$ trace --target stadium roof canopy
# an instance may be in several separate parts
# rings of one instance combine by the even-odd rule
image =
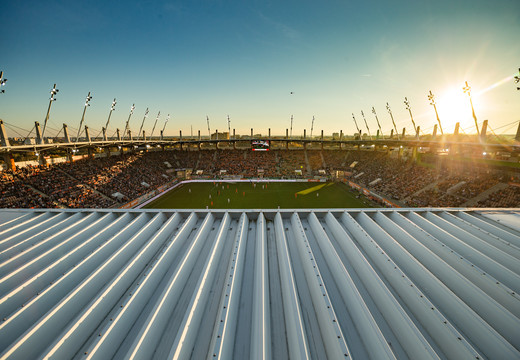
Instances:
[[[502,210],[410,209],[372,209],[364,210],[277,210],[190,211],[156,210],[0,210],[0,357],[18,359],[43,358],[220,358],[224,359],[385,358],[508,358],[520,358],[520,209]]]

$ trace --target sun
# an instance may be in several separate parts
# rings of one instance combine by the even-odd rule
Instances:
[[[461,87],[457,88],[453,87],[440,94],[436,101],[439,117],[443,127],[444,133],[453,133],[456,123],[460,122],[461,133],[463,129],[467,129],[467,132],[473,133],[475,129],[468,129],[473,124],[472,119],[470,101],[469,103],[468,95],[464,93]]]

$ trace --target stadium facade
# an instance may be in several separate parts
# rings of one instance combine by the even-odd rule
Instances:
[[[224,359],[385,358],[422,359],[433,358],[520,358],[520,209],[480,209],[236,210],[43,210],[17,209],[0,211],[0,359],[59,358],[220,358]]]

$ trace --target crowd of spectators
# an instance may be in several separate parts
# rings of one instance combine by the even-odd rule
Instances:
[[[277,153],[272,151],[246,151],[246,157],[244,163],[245,170],[244,175],[246,177],[254,177],[258,176],[263,177],[277,177],[278,171],[278,160]]]
[[[504,189],[499,190],[491,194],[484,200],[479,201],[476,205],[476,207],[520,207],[520,187],[517,183],[517,185],[509,185]]]
[[[369,187],[376,192],[392,200],[400,200],[405,198],[428,185],[432,180],[435,175],[431,169],[420,167],[412,161],[403,161],[397,158],[390,157],[385,152],[365,151],[348,151],[346,157],[343,152],[326,151],[324,155],[326,164],[329,170],[342,170],[350,173],[349,179],[366,187]]]
[[[206,174],[213,175],[215,170],[215,161],[216,163],[217,152],[213,150],[201,150],[197,164],[193,164],[194,170],[202,170]],[[183,156],[186,154],[184,153],[177,156]]]
[[[40,166],[35,169],[26,179],[27,184],[33,188],[46,195],[55,203],[59,206],[71,208],[85,208],[108,207],[114,205],[114,201],[110,199],[106,199],[101,195],[61,170],[59,166],[48,167]]]
[[[17,168],[14,172],[9,170],[2,171],[0,186],[2,198],[0,200],[1,207],[40,207],[51,208],[55,207],[74,208],[104,208],[117,207],[154,189],[172,179],[167,173],[166,161],[171,158],[168,153],[155,152],[147,154],[140,153],[129,155],[84,159],[71,163],[61,163],[50,166],[29,166],[21,168]]]
[[[348,170],[345,166],[347,160],[346,158],[349,152],[338,151],[334,150],[323,150],[322,152],[326,167],[329,171],[338,170]],[[351,164],[347,164],[347,166],[349,165]]]
[[[216,177],[230,175],[245,177],[294,178],[317,175],[319,170],[326,169],[328,177],[333,177],[338,170],[344,172],[348,179],[402,206],[421,207],[458,207],[468,203],[491,207],[495,206],[520,207],[520,188],[506,184],[519,181],[502,171],[481,166],[424,166],[410,160],[404,160],[384,151],[281,150],[261,151],[222,150],[180,151],[176,150],[139,152],[106,157],[87,158],[71,163],[61,163],[49,166],[27,166],[14,171],[6,170],[0,173],[0,207],[42,207],[95,208],[118,207],[175,179],[178,170],[193,169],[192,176]]]
[[[439,166],[426,167],[409,160],[403,160],[384,151],[370,151],[322,151],[328,170],[343,170],[349,174],[348,179],[375,192],[403,206],[422,207],[456,207],[461,206],[500,183],[506,183],[511,180],[506,176],[502,170],[492,169],[483,165],[469,164],[455,164],[443,163]],[[502,196],[509,198],[509,200],[501,202],[509,207],[520,207],[520,201],[512,195],[515,190],[509,190],[489,196],[495,198],[494,203],[501,203],[496,200]],[[482,200],[482,205],[490,202],[483,201]]]
[[[242,150],[217,150],[216,153],[215,165],[215,169],[219,174],[221,169],[228,174],[239,175],[243,175],[246,170],[246,166],[247,162],[245,161],[246,155],[246,151]]]
[[[457,189],[454,194],[465,198],[470,199],[474,197],[499,183],[499,179],[498,179],[490,174],[475,174],[475,177],[468,176],[464,176],[464,184]]]
[[[307,153],[308,161],[314,175],[319,175],[318,171],[320,170],[324,170],[325,167],[323,165],[322,155],[320,150],[308,150]]]
[[[303,150],[291,150],[287,151],[281,150],[277,150],[278,159],[278,175],[283,178],[303,178],[306,174],[306,166],[305,155]]]
[[[33,172],[34,168],[32,167],[25,168],[19,169],[14,172],[9,170],[1,172],[0,181],[0,208],[56,208],[59,206],[51,200],[49,197],[38,192],[33,189],[25,183],[26,177]]]
[[[172,158],[175,160],[170,164],[174,167],[179,168],[192,168],[190,169],[196,168],[199,161],[199,157],[204,152],[200,151],[184,151],[177,155],[176,152],[172,152]]]
[[[62,170],[91,188],[100,192],[108,198],[112,198],[124,202],[134,199],[171,180],[167,170],[169,169],[168,164],[173,168],[172,162],[173,158],[171,153],[159,151],[158,152],[140,153],[128,155],[114,156],[106,158],[84,159],[71,164],[65,163],[58,165]],[[118,199],[112,195],[119,192],[123,197]]]
[[[414,195],[407,201],[403,202],[409,206],[416,207],[457,207],[462,205],[467,199],[449,194],[440,190],[439,188],[435,187],[434,188],[425,190]]]

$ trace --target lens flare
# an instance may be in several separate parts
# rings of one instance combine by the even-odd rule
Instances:
[[[480,91],[473,96],[477,97],[480,96],[488,92],[489,91],[494,89],[500,86],[513,80],[514,76],[515,75],[511,75],[495,83]]]
[[[466,96],[459,87],[453,87],[441,93],[438,98],[437,104],[440,120],[446,133],[452,133],[457,122],[459,122],[462,128],[468,127],[471,123],[471,110],[469,102]]]

